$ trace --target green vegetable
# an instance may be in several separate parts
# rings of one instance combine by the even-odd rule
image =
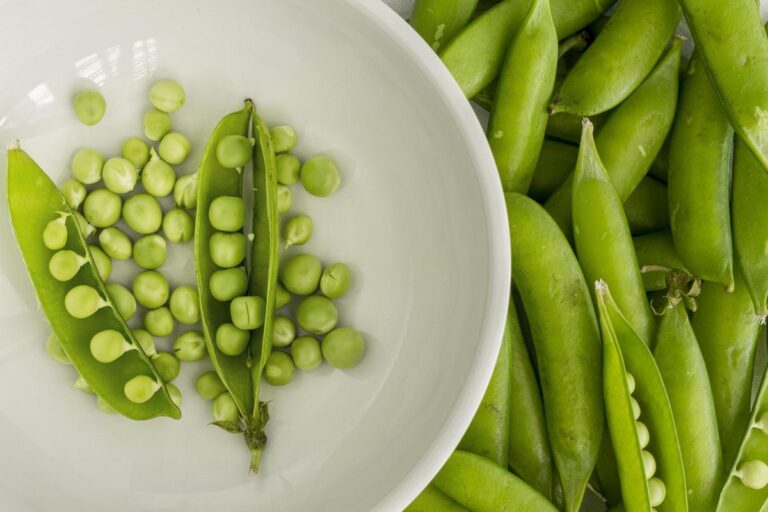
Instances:
[[[312,236],[313,228],[313,223],[311,218],[306,215],[297,215],[288,220],[285,224],[283,237],[286,249],[295,245],[302,245],[308,242]]]
[[[168,281],[163,275],[155,271],[143,271],[134,278],[132,286],[132,290],[135,297],[140,304],[148,308],[153,309],[163,306],[168,300],[170,293]]]
[[[277,213],[282,214],[287,212],[290,210],[292,203],[292,194],[289,188],[283,185],[278,185],[276,191],[276,205]]]
[[[72,364],[69,358],[64,351],[61,345],[61,341],[56,334],[52,332],[47,338],[46,343],[46,350],[50,357],[56,361],[62,364]]]
[[[77,151],[74,155],[71,164],[72,175],[80,182],[86,184],[93,184],[98,182],[102,176],[102,169],[104,165],[104,158],[101,153],[93,149],[85,148]]]
[[[123,319],[126,322],[132,318],[136,311],[137,306],[135,297],[133,295],[126,287],[118,283],[110,283],[106,285],[106,290],[117,311]]]
[[[159,158],[153,148],[150,152],[151,158],[144,168],[141,175],[141,180],[145,190],[150,194],[156,197],[164,197],[170,194],[174,189],[176,181],[176,176],[175,172],[171,166],[163,160]]]
[[[181,133],[175,132],[171,132],[164,135],[158,147],[158,152],[162,160],[172,165],[178,165],[184,162],[188,155],[191,147],[189,139]]]
[[[413,12],[409,21],[412,26],[434,51],[438,51],[444,43],[450,41],[470,20],[479,0],[417,0],[414,5]]]
[[[285,153],[276,156],[275,162],[276,166],[276,175],[278,183],[285,185],[292,185],[298,182],[300,177],[301,161],[294,155],[289,153]]]
[[[206,400],[212,400],[221,394],[226,392],[226,388],[221,380],[215,371],[211,370],[203,373],[196,379],[196,390],[201,397]]]
[[[243,261],[245,257],[246,247],[246,238],[241,232],[232,233],[216,232],[210,238],[209,247],[210,257],[217,266],[224,268],[231,268],[240,265]]]
[[[217,300],[223,302],[229,301],[244,294],[247,290],[248,284],[248,279],[244,267],[237,267],[235,268],[225,269],[216,271],[211,274],[209,287],[211,295]]]
[[[333,330],[324,337],[322,343],[322,352],[325,359],[331,366],[341,369],[345,369],[353,367],[360,363],[365,353],[366,346],[365,341],[361,333],[349,327],[341,327]]]
[[[110,363],[116,360],[125,353],[136,348],[124,338],[120,332],[111,329],[107,329],[97,333],[91,338],[90,345],[90,349],[91,353],[96,360],[102,363]]]
[[[192,239],[194,232],[194,222],[192,217],[185,211],[178,208],[174,208],[166,213],[163,218],[162,227],[164,233],[167,239],[173,243],[179,243],[188,241]]]
[[[76,210],[82,203],[87,195],[87,191],[82,183],[75,179],[67,179],[61,187],[61,191],[67,203],[71,208]]]
[[[173,354],[166,352],[160,352],[152,361],[152,363],[163,382],[170,382],[174,380],[178,377],[180,370],[180,362]]]
[[[282,308],[290,303],[292,299],[292,295],[278,282],[276,286],[276,292],[275,309],[279,309]]]
[[[183,324],[190,325],[198,323],[200,320],[199,297],[198,290],[193,286],[186,285],[175,288],[171,295],[169,305],[171,313],[176,320]]]
[[[245,205],[243,199],[238,196],[227,196],[221,195],[212,200],[208,212],[208,220],[213,228],[221,231],[232,232],[239,231],[243,227],[245,219]]]
[[[230,394],[225,392],[215,398],[212,405],[212,415],[215,422],[220,422],[236,424],[238,420],[239,411],[235,401]]]
[[[117,222],[120,218],[122,202],[119,196],[115,193],[106,189],[97,189],[88,194],[83,205],[83,213],[88,222],[94,226],[100,228],[105,228],[111,226]]]
[[[269,130],[269,136],[272,142],[273,149],[275,153],[284,153],[292,150],[297,145],[298,137],[295,131],[291,126],[285,125],[280,126],[276,126]]]
[[[322,265],[318,258],[309,254],[302,253],[294,256],[283,263],[280,272],[280,278],[283,285],[290,293],[297,295],[309,295],[315,292],[320,282],[322,271]]]
[[[140,234],[150,234],[155,233],[159,229],[162,222],[162,211],[159,202],[149,194],[141,193],[128,198],[124,203],[122,212],[123,218],[127,225],[136,232]]]
[[[325,296],[333,299],[341,297],[347,293],[351,284],[352,278],[349,268],[344,263],[334,263],[325,268],[321,276],[319,285],[322,292]]]
[[[336,326],[338,319],[338,311],[332,301],[325,297],[318,295],[312,295],[301,300],[297,306],[296,315],[297,322],[302,329],[312,334],[321,335],[327,333]]]
[[[240,169],[246,165],[252,158],[253,145],[255,144],[255,140],[241,135],[229,135],[222,138],[219,142],[216,148],[216,157],[218,161],[223,167],[231,169]]]
[[[126,260],[130,259],[133,253],[133,247],[130,238],[119,228],[113,226],[103,229],[98,236],[99,243],[102,249],[107,255],[113,259],[122,260]]]
[[[97,290],[91,286],[87,285],[77,285],[69,290],[64,297],[64,305],[67,312],[73,317],[77,319],[84,319],[90,317],[99,309],[109,306],[109,302],[102,298]]]
[[[168,113],[153,108],[146,112],[143,117],[144,129],[144,133],[147,138],[153,141],[159,141],[172,130],[172,122]]]
[[[175,182],[173,195],[175,203],[179,208],[188,209],[194,209],[197,204],[198,175],[196,173],[188,175],[180,176]]]
[[[173,346],[174,354],[180,361],[189,362],[199,361],[205,357],[206,351],[205,341],[201,332],[197,331],[187,331],[175,339]]]
[[[136,169],[143,169],[148,162],[150,157],[150,148],[144,140],[135,137],[127,139],[123,144],[121,151],[122,157],[132,163]]]
[[[146,235],[138,239],[134,245],[133,250],[133,260],[142,268],[152,270],[159,268],[165,263],[167,255],[167,247],[165,239],[159,235],[155,234]]]
[[[88,258],[77,255],[74,251],[64,249],[54,253],[49,262],[48,268],[51,275],[59,281],[65,282],[71,280],[77,274],[81,267],[89,262]]]
[[[224,354],[228,356],[237,356],[243,354],[247,348],[250,337],[248,331],[240,329],[231,323],[223,323],[218,328],[216,332],[215,340],[217,348]]]
[[[266,304],[262,297],[254,296],[244,296],[233,299],[230,305],[230,314],[234,325],[240,329],[245,330],[253,330],[259,328],[264,324]]]
[[[280,386],[288,384],[293,379],[295,372],[295,364],[289,355],[283,352],[275,351],[270,354],[267,360],[263,371],[266,381],[273,386]]]
[[[129,380],[124,387],[124,394],[127,399],[136,404],[142,404],[147,402],[152,399],[158,390],[162,389],[163,386],[152,378],[146,375],[139,375]],[[168,397],[170,401],[170,395]]]
[[[152,336],[162,337],[169,336],[172,332],[175,324],[174,319],[168,307],[162,306],[161,307],[148,311],[144,318],[144,327]]]
[[[329,157],[325,156],[315,156],[304,163],[300,172],[300,177],[302,184],[307,192],[315,196],[322,197],[327,197],[336,191],[340,185],[341,181],[340,174],[335,161]]]
[[[149,92],[149,98],[154,107],[161,111],[171,113],[179,110],[185,101],[185,91],[179,83],[172,80],[161,80],[153,84]]]
[[[295,339],[291,345],[290,351],[291,357],[296,367],[305,371],[310,371],[318,367],[323,361],[323,357],[320,343],[317,339],[310,336],[302,336]]]
[[[285,316],[275,316],[273,322],[273,333],[271,343],[272,346],[281,348],[289,346],[294,340],[296,336],[296,328],[291,319]]]
[[[138,172],[134,164],[124,158],[117,157],[109,159],[105,162],[102,173],[102,178],[107,189],[117,194],[126,194],[134,189],[138,179]]]
[[[73,109],[78,119],[84,124],[88,126],[93,126],[100,122],[106,111],[106,101],[99,91],[92,90],[85,90],[77,93],[73,99]]]

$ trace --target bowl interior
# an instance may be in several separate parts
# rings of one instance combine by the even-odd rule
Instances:
[[[20,138],[23,146],[59,184],[68,176],[71,154],[86,145],[116,157],[124,138],[141,135],[141,116],[149,106],[146,94],[151,81],[167,76],[179,80],[187,89],[187,105],[173,117],[175,128],[191,138],[194,152],[178,173],[193,173],[211,129],[222,115],[239,108],[243,98],[252,97],[268,124],[293,124],[302,139],[296,151],[303,159],[322,152],[338,159],[344,184],[334,196],[321,200],[293,187],[293,213],[306,212],[315,220],[314,238],[302,250],[318,255],[324,262],[347,261],[356,277],[351,292],[339,302],[341,323],[361,329],[368,342],[368,354],[360,367],[340,372],[325,365],[281,389],[264,385],[266,398],[272,401],[268,448],[259,477],[247,477],[247,452],[241,438],[208,426],[210,405],[194,394],[193,381],[210,363],[185,363],[177,383],[184,393],[183,419],[135,423],[99,412],[92,396],[69,389],[76,372],[47,358],[43,345],[48,332],[12,236],[6,206],[0,208],[0,443],[0,504],[6,510],[121,510],[205,511],[213,509],[282,511],[398,509],[407,504],[443,462],[470,420],[492,369],[503,323],[509,267],[507,229],[501,196],[480,127],[440,64],[396,16],[375,0],[293,0],[89,2],[85,0],[12,2],[1,0],[3,44],[0,48],[0,142]],[[105,120],[94,129],[78,124],[68,104],[76,89],[97,86],[109,102]],[[190,247],[172,247],[164,269],[173,286],[195,281]],[[116,261],[115,276],[128,284],[135,268]],[[172,337],[157,342],[168,351]]]

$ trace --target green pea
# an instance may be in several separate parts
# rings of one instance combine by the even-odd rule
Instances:
[[[161,80],[152,85],[149,92],[149,97],[150,101],[155,108],[164,112],[171,113],[176,111],[182,107],[185,101],[185,92],[183,88],[178,82],[171,80]]]
[[[173,243],[177,243],[189,241],[194,236],[194,222],[192,217],[185,211],[179,208],[174,208],[165,214],[162,224],[163,231],[167,239]]]
[[[53,255],[49,261],[49,271],[54,278],[60,281],[65,282],[71,280],[78,272],[81,267],[88,262],[87,258],[81,256],[70,250],[60,250]]]
[[[105,401],[102,397],[98,396],[96,398],[96,403],[100,410],[101,409],[104,413],[111,414],[116,414],[117,412],[114,408]]]
[[[56,219],[48,222],[43,232],[43,242],[46,247],[51,250],[56,250],[61,249],[67,244],[68,234],[66,226],[66,215],[61,215]]]
[[[636,421],[636,427],[638,438],[639,444],[642,450],[647,447],[650,441],[650,436],[648,428],[644,423],[640,421]]]
[[[163,275],[155,271],[143,271],[134,278],[132,285],[133,294],[139,303],[144,306],[151,309],[158,308],[166,303],[170,294],[168,281]]]
[[[118,283],[108,283],[106,287],[107,292],[118,312],[125,321],[131,320],[136,311],[137,305],[133,294],[124,286]]]
[[[281,348],[289,346],[294,340],[296,336],[296,328],[292,321],[286,316],[279,315],[274,317],[273,326],[273,335],[272,342],[273,346]]]
[[[172,130],[172,122],[168,113],[153,108],[146,112],[143,119],[144,127],[144,133],[147,138],[153,141],[159,141]]]
[[[89,223],[98,228],[104,228],[114,225],[120,218],[122,202],[119,196],[115,193],[106,189],[98,189],[91,192],[84,201],[83,210],[85,217]]]
[[[762,489],[768,485],[768,465],[759,460],[750,460],[742,463],[738,468],[735,473],[746,487],[757,490]]]
[[[225,269],[216,271],[211,275],[210,282],[210,291],[214,298],[223,302],[229,301],[245,293],[248,285],[246,273],[244,267],[235,267],[237,268]]]
[[[300,178],[305,190],[311,194],[320,197],[325,197],[330,195],[337,190],[340,184],[340,174],[337,166],[334,160],[326,156],[315,156],[303,164],[301,171]]]
[[[263,325],[265,317],[265,302],[262,297],[254,296],[244,296],[233,299],[230,305],[230,314],[233,324],[240,329],[247,330],[257,329]]]
[[[645,474],[646,479],[651,478],[655,474],[657,467],[656,461],[653,455],[649,452],[643,449],[641,453],[642,456]]]
[[[286,125],[277,126],[270,129],[270,136],[272,140],[275,153],[284,153],[291,150],[297,145],[298,137],[294,129],[290,126]]]
[[[94,394],[94,392],[86,380],[80,374],[73,384],[72,384],[71,388],[76,389],[84,393],[89,394]]]
[[[230,394],[225,392],[216,397],[213,401],[212,408],[212,415],[215,422],[222,422],[236,424],[239,418],[239,414],[236,403]]]
[[[71,164],[71,171],[74,178],[84,184],[93,184],[99,181],[102,176],[102,169],[104,165],[104,158],[102,154],[94,149],[85,148],[77,151],[74,155]]]
[[[72,364],[69,358],[64,351],[62,347],[61,342],[59,338],[56,334],[52,332],[48,337],[46,341],[46,350],[50,357],[56,361],[62,364]]]
[[[157,351],[155,345],[154,340],[151,334],[147,331],[143,329],[133,329],[132,333],[138,344],[141,348],[145,355],[153,359],[157,356]]]
[[[170,310],[176,320],[183,324],[189,325],[198,323],[200,320],[200,315],[199,296],[196,287],[185,285],[176,288],[170,296]]]
[[[181,407],[182,401],[182,394],[178,387],[171,383],[166,383],[166,389],[167,389],[172,402],[178,407]]]
[[[112,269],[112,262],[108,255],[98,247],[93,245],[89,245],[88,249],[93,260],[97,271],[102,281],[106,282],[111,275]]]
[[[298,157],[292,154],[278,154],[275,161],[276,165],[276,174],[278,183],[285,185],[292,185],[298,182],[300,173],[301,163]]]
[[[116,360],[128,351],[135,349],[123,336],[119,331],[108,329],[99,332],[92,337],[90,343],[90,351],[94,359],[102,363],[110,363]]]
[[[166,241],[162,236],[155,234],[150,234],[139,238],[134,245],[133,250],[133,259],[139,266],[145,269],[152,270],[159,268],[165,263],[167,256],[167,250]]]
[[[172,332],[175,324],[174,319],[168,307],[163,306],[147,312],[144,319],[144,327],[152,336],[163,337],[170,335]]]
[[[235,356],[239,355],[245,351],[248,345],[250,338],[250,332],[237,328],[234,324],[228,323],[223,323],[217,330],[215,336],[215,342],[220,351],[226,355],[231,356]]]
[[[124,395],[132,402],[140,404],[149,401],[162,386],[151,377],[144,375],[139,375],[127,381],[124,387]]]
[[[245,137],[241,135],[227,135],[220,140],[216,148],[216,157],[220,165],[229,169],[239,169],[246,165],[251,159],[255,139]]]
[[[85,90],[77,93],[73,99],[73,109],[78,119],[84,124],[88,126],[92,126],[98,123],[103,117],[106,111],[106,101],[99,91],[91,90]]]
[[[87,190],[81,182],[75,179],[67,179],[61,187],[61,191],[67,203],[71,208],[76,210],[83,202],[87,194]]]
[[[315,338],[308,336],[303,336],[296,339],[291,346],[291,354],[293,361],[298,368],[305,371],[309,371],[318,367],[323,362],[323,357],[320,342]]]
[[[162,138],[158,148],[159,155],[164,161],[172,165],[179,165],[186,159],[190,151],[190,142],[188,138],[182,134],[177,132],[170,132]]]
[[[226,388],[218,375],[215,371],[211,370],[203,373],[196,379],[196,389],[199,395],[204,399],[209,401],[214,399],[220,395],[226,392]]]
[[[274,351],[269,356],[264,367],[264,375],[268,383],[274,386],[281,386],[290,383],[295,374],[295,366],[293,361],[289,355],[280,351]]]
[[[179,208],[188,209],[195,209],[197,202],[197,173],[192,174],[179,177],[176,182],[174,188],[174,201]]]
[[[159,229],[162,222],[162,210],[157,199],[150,195],[145,193],[141,193],[128,198],[125,202],[122,213],[126,224],[132,229],[138,233],[143,234],[149,234],[154,233]]]
[[[313,222],[311,218],[306,215],[297,215],[286,222],[284,229],[284,237],[286,249],[294,245],[303,245],[309,241],[313,232]]]
[[[233,196],[219,196],[212,201],[209,208],[209,221],[214,228],[221,231],[232,232],[238,231],[243,227],[245,219],[245,205],[242,198]]]
[[[98,238],[101,247],[107,255],[113,259],[122,260],[126,260],[130,259],[133,251],[131,240],[123,231],[116,227],[112,226],[104,229],[99,233]]]
[[[78,285],[68,291],[65,297],[65,308],[70,315],[78,319],[83,319],[92,315],[99,309],[108,306],[108,302],[103,299],[95,288],[87,285]]]
[[[81,232],[86,239],[97,231],[95,227],[89,223],[83,215],[78,212],[74,212],[74,214],[78,224],[78,228]]]
[[[292,205],[292,194],[289,188],[283,185],[278,185],[276,193],[277,197],[277,204],[276,209],[279,214],[283,214],[289,211]]]
[[[325,296],[333,299],[338,298],[346,294],[351,284],[351,273],[348,267],[342,263],[335,263],[325,268],[320,279],[320,289]]]
[[[125,158],[115,157],[106,161],[103,168],[102,177],[107,188],[111,191],[117,194],[126,194],[135,188],[138,178],[138,172],[134,164]]]
[[[350,368],[357,365],[362,359],[366,350],[364,338],[358,331],[348,327],[342,327],[334,330],[327,334],[322,342],[322,352],[325,359],[332,366],[336,368],[343,369]]]
[[[279,309],[287,305],[291,302],[292,297],[290,293],[284,288],[282,284],[278,282],[276,289],[276,298],[275,309]]]
[[[152,195],[158,197],[164,197],[168,195],[173,191],[176,180],[176,175],[174,169],[167,163],[158,157],[153,148],[150,153],[151,157],[149,161],[143,170],[141,178],[142,184],[147,192]]]
[[[150,148],[144,140],[135,137],[128,139],[123,143],[121,153],[123,158],[129,161],[138,169],[143,169],[149,160],[150,156]]]
[[[174,352],[177,358],[182,361],[189,362],[199,361],[205,356],[206,352],[205,340],[202,333],[198,331],[188,331],[179,336],[175,341],[173,347]]]
[[[216,265],[223,268],[231,268],[240,264],[245,259],[246,245],[246,238],[242,233],[238,232],[233,233],[217,232],[212,235],[209,240],[209,247],[211,258]]]
[[[180,372],[180,362],[173,354],[166,352],[161,352],[151,361],[154,367],[163,382],[171,382],[177,378]]]
[[[650,499],[651,507],[657,507],[662,504],[666,496],[666,487],[660,479],[653,477],[648,480],[648,488]]]
[[[313,295],[305,298],[298,304],[296,312],[296,320],[301,328],[310,333],[319,335],[327,333],[336,326],[338,319],[338,313],[337,309],[331,300],[325,297],[317,295]]]
[[[289,259],[281,266],[280,271],[281,282],[286,289],[293,294],[298,295],[308,295],[314,293],[318,286],[321,277],[322,267],[320,260],[314,256],[302,253],[296,255]]]

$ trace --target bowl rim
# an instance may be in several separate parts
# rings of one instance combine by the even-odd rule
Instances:
[[[489,282],[482,330],[471,369],[442,429],[417,462],[395,487],[391,489],[374,505],[373,510],[381,511],[404,510],[429,483],[455,449],[470,423],[490,381],[499,351],[505,326],[510,294],[511,272],[511,255],[509,230],[504,195],[495,162],[482,127],[471,105],[450,73],[436,54],[410,26],[403,18],[381,0],[344,0],[347,4],[378,24],[401,50],[425,71],[425,76],[449,110],[466,144],[474,164],[484,202],[490,241]]]

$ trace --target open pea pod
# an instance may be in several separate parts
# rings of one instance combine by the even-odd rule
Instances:
[[[8,150],[7,194],[12,223],[23,258],[39,300],[54,332],[59,338],[64,351],[90,388],[117,412],[131,419],[143,420],[161,416],[181,418],[181,411],[173,402],[166,387],[115,307],[96,269],[95,264],[73,213],[61,193],[50,179],[32,159],[17,146]],[[69,281],[59,281],[49,272],[49,261],[55,252],[44,245],[42,235],[49,221],[64,218],[67,234],[66,245],[61,249],[67,249],[88,260]],[[90,350],[90,342],[94,335],[105,330],[115,330],[124,338],[131,348],[109,364],[96,361]],[[72,317],[65,308],[65,297],[72,288],[79,285],[88,286],[97,291],[104,305],[89,317],[81,319]],[[135,403],[127,398],[124,389],[126,382],[140,375],[145,375],[155,381],[157,388],[148,400],[142,403]]]
[[[688,511],[685,478],[675,424],[666,390],[657,366],[649,349],[628,323],[613,300],[606,284],[600,280],[595,287],[603,341],[603,375],[606,415],[620,479],[623,504],[627,512],[657,510],[661,512]],[[654,479],[660,480],[666,489],[666,495],[659,504],[659,484]],[[646,469],[650,457],[655,461],[655,473],[652,477]]]

